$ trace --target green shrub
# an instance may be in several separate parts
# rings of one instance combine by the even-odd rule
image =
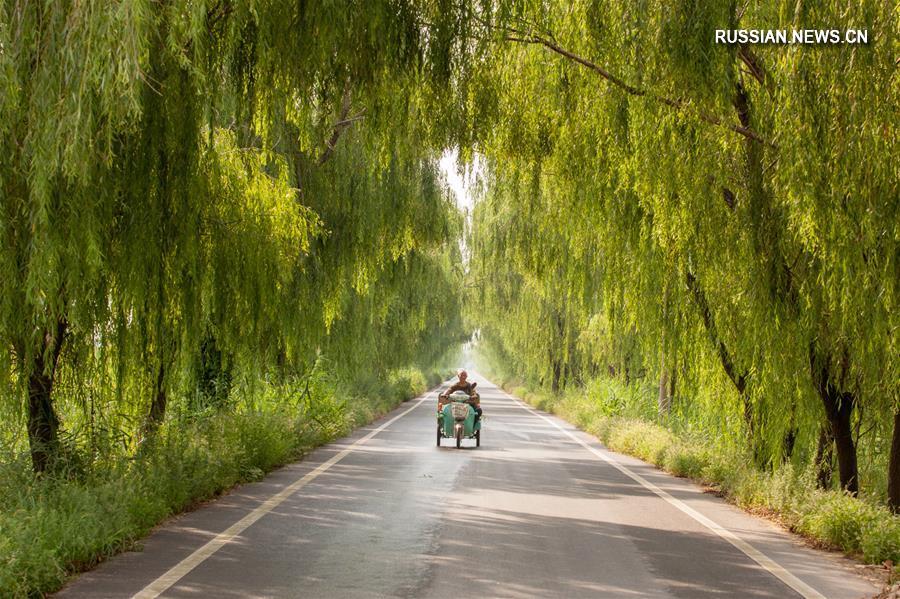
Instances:
[[[424,392],[427,388],[427,383],[424,375],[420,370],[412,368],[404,368],[392,371],[389,376],[388,379],[393,391],[398,396],[407,399],[414,397]]]
[[[665,456],[664,460],[654,460],[654,463],[662,462],[666,470],[678,476],[700,479],[708,462],[708,455],[703,449],[688,444],[680,443],[674,446]]]
[[[722,486],[726,486],[730,474],[734,471],[734,467],[724,456],[713,454],[704,465],[698,478],[710,484]]]
[[[895,565],[900,563],[900,524],[897,517],[888,517],[884,512],[869,521],[862,531],[860,542],[860,549],[867,563],[879,563],[889,559]]]
[[[876,507],[844,494],[833,493],[814,493],[800,520],[799,529],[830,544],[852,552],[862,551],[863,535],[878,526],[881,515]]]

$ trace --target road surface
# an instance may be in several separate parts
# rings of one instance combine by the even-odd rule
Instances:
[[[809,548],[769,522],[746,514],[687,481],[667,475],[636,459],[607,451],[597,440],[557,418],[530,409],[475,374],[487,418],[481,448],[456,449],[448,439],[440,449],[435,446],[435,391],[406,403],[386,417],[253,484],[241,486],[218,501],[167,522],[143,542],[143,551],[123,553],[73,581],[58,596],[68,598],[129,597],[299,597],[322,598],[404,597],[774,597],[864,597],[878,592],[847,559]]]

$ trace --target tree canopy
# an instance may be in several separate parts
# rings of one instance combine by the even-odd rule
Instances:
[[[836,442],[841,484],[852,492],[858,490],[857,445],[867,453],[867,469],[886,455],[898,403],[897,363],[898,217],[896,13],[883,3],[784,3],[624,3],[599,1],[555,7],[526,3],[483,13],[475,19],[495,43],[492,67],[498,126],[481,149],[489,159],[484,198],[474,213],[472,265],[484,287],[474,320],[488,343],[525,375],[554,389],[606,372],[628,377],[656,377],[663,386],[679,380],[678,400],[690,403],[691,390],[720,379],[721,401],[702,409],[734,414],[761,464],[809,457],[818,444]],[[864,28],[871,33],[869,44],[808,47],[714,45],[715,29],[822,28]],[[885,473],[868,471],[869,481],[884,493]]]
[[[870,482],[900,505],[900,464],[889,478],[884,458],[900,419],[896,300],[899,281],[897,11],[885,2],[633,2],[590,0],[558,4],[525,0],[390,0],[335,2],[199,0],[40,3],[6,0],[0,3],[0,331],[6,414],[24,418],[34,466],[43,471],[57,453],[60,419],[59,382],[107,394],[112,406],[142,420],[147,434],[165,420],[169,398],[225,396],[231,383],[306,372],[325,354],[349,376],[376,376],[412,362],[430,362],[472,330],[519,372],[556,391],[602,374],[658,381],[661,414],[709,412],[748,439],[748,449],[764,467],[788,460],[821,462],[836,448],[841,486],[854,493]],[[483,193],[473,213],[465,261],[457,241],[466,227],[436,166],[448,147],[484,156]],[[714,44],[716,29],[867,29],[868,44],[831,46]]]

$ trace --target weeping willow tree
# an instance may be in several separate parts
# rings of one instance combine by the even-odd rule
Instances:
[[[416,106],[403,91],[425,74],[425,56],[441,56],[441,49],[428,48],[418,20],[438,8],[385,1],[352,7],[274,2],[263,7],[230,1],[129,2],[105,4],[62,2],[47,5],[9,0],[0,4],[0,207],[0,272],[4,273],[0,328],[8,414],[23,413],[34,470],[46,471],[60,454],[61,414],[58,385],[103,396],[107,411],[125,414],[149,435],[163,422],[174,397],[185,403],[195,394],[218,397],[235,376],[262,377],[276,366],[279,373],[302,372],[323,352],[376,376],[413,361],[427,362],[460,337],[456,235],[462,226],[436,169],[436,148],[418,142]]]
[[[670,386],[673,373],[694,381],[712,364],[732,388],[722,403],[738,413],[753,453],[762,464],[790,458],[797,447],[823,456],[836,449],[841,486],[854,494],[859,489],[858,444],[864,444],[872,482],[886,479],[870,470],[886,449],[897,410],[896,320],[898,215],[895,57],[896,14],[881,2],[863,2],[849,8],[839,3],[723,3],[714,7],[689,2],[632,4],[598,0],[558,8],[536,3],[500,3],[476,12],[474,38],[485,42],[480,68],[490,73],[492,117],[501,124],[478,146],[490,161],[486,197],[476,209],[472,261],[487,283],[477,310],[486,336],[519,366],[554,389],[597,368],[650,375]],[[870,44],[808,47],[714,45],[715,29],[818,28],[868,28]],[[900,479],[890,476],[889,495],[896,506]],[[890,458],[893,473],[900,454]]]

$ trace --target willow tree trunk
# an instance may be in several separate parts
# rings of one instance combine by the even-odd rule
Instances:
[[[817,484],[819,488],[826,490],[830,488],[833,471],[833,448],[834,446],[830,423],[826,422],[821,425],[820,430],[816,455],[815,462],[817,473]]]
[[[853,396],[848,395],[837,400],[830,399],[830,409],[834,415],[831,418],[832,432],[834,437],[838,463],[839,476],[841,487],[852,495],[856,496],[859,490],[857,456],[850,423],[854,404]]]
[[[855,496],[858,492],[858,470],[856,449],[853,438],[852,417],[856,402],[856,397],[853,393],[840,389],[829,364],[817,351],[814,345],[810,348],[810,365],[816,390],[822,402],[834,441],[838,464],[838,469],[841,488]]]
[[[658,405],[658,416],[661,418],[665,418],[669,413],[671,405],[671,398],[669,386],[669,372],[665,366],[664,357],[661,361],[661,369],[659,382]]]
[[[790,418],[788,427],[782,439],[782,462],[789,462],[793,455],[797,437],[796,414],[796,402],[792,397],[791,402]]]
[[[562,316],[558,311],[554,313],[555,337],[559,340],[558,344],[554,344],[550,351],[550,356],[552,367],[552,372],[551,389],[554,394],[558,394],[562,387],[564,371],[564,364],[561,356],[563,345],[565,342],[565,324]]]
[[[900,409],[894,413],[894,418],[892,440],[888,469],[888,504],[890,508],[895,514],[900,513]]]
[[[27,425],[29,444],[34,472],[41,473],[49,469],[58,454],[58,440],[59,420],[52,403],[52,393],[58,361],[67,328],[67,322],[61,318],[53,331],[45,331],[39,348],[28,377],[28,421]]]
[[[797,431],[796,428],[791,427],[788,431],[786,431],[782,441],[782,462],[789,462],[792,458],[796,442]]]
[[[156,384],[152,400],[145,424],[145,435],[152,435],[158,428],[164,419],[167,405],[167,394],[165,384],[165,377],[166,371],[165,364],[162,360],[158,367]]]
[[[657,401],[658,417],[662,419],[668,416],[671,406],[672,394],[670,388],[670,382],[669,359],[667,349],[667,337],[665,327],[663,327],[660,337],[660,351],[659,366],[660,370],[659,381],[659,387]],[[668,321],[669,307],[669,296],[668,287],[664,290],[663,311],[663,316],[664,320]]]
[[[551,390],[553,394],[558,394],[561,388],[562,368],[562,363],[558,360],[554,360],[552,363],[552,371]]]
[[[733,355],[719,335],[712,311],[707,300],[706,295],[692,271],[685,271],[685,280],[694,302],[700,312],[708,337],[715,348],[722,368],[732,382],[740,397],[742,403],[744,420],[747,427],[749,446],[753,452],[755,460],[759,461],[759,451],[754,428],[753,407],[747,392],[747,371],[737,368]]]

